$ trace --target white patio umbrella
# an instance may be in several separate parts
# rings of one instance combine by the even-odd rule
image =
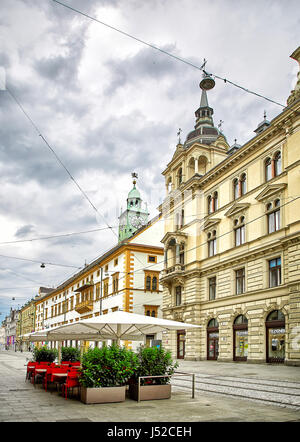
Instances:
[[[95,317],[58,327],[46,332],[47,340],[55,340],[60,341],[69,339],[88,340],[105,340],[109,339],[116,340],[118,344],[123,340],[139,341],[144,339],[144,335],[157,333],[169,330],[178,330],[196,328],[202,327],[198,325],[186,323],[136,314],[122,311],[118,311],[108,314]]]

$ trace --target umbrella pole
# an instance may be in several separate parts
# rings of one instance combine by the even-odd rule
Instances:
[[[58,364],[61,364],[61,353],[62,341],[59,341],[58,344]]]
[[[121,325],[119,324],[117,324],[117,338],[116,342],[117,346],[120,346],[120,342],[121,330]]]

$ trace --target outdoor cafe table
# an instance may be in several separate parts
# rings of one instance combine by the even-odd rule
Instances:
[[[35,369],[35,374],[39,374],[40,372],[40,374],[45,373],[46,373],[47,369],[43,369],[39,368],[41,369]],[[35,384],[35,375],[34,376],[34,386]]]

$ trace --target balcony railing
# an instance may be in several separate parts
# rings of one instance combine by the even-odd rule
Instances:
[[[93,300],[87,300],[76,304],[75,306],[75,310],[79,313],[81,314],[83,313],[87,313],[93,310]]]

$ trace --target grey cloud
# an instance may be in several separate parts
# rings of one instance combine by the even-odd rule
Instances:
[[[15,236],[19,238],[23,238],[27,236],[29,234],[34,233],[35,229],[34,230],[34,225],[28,224],[30,225],[25,225],[21,227],[16,231]]]

